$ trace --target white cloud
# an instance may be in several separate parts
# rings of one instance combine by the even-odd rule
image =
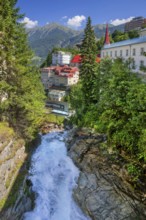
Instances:
[[[87,18],[83,15],[79,16],[80,15],[77,15],[73,17],[69,19],[68,18],[67,24],[70,26],[77,28],[81,26],[83,21],[87,20],[85,19]]]
[[[34,21],[29,19],[28,17],[24,17],[24,19],[20,22],[23,23],[24,23],[26,28],[32,28],[38,25],[38,21]]]
[[[126,19],[120,19],[110,20],[110,23],[116,26],[122,24],[123,24],[132,20],[134,17],[130,16],[132,17],[130,17]]]
[[[63,16],[62,19],[67,19],[68,17],[67,16]]]

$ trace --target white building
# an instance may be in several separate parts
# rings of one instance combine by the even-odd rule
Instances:
[[[57,101],[61,101],[62,99],[66,94],[66,92],[65,91],[55,90],[53,89],[49,91],[48,95],[50,99],[50,100]]]
[[[45,67],[47,68],[42,68],[41,71],[41,80],[45,89],[47,90],[54,82],[54,68],[56,67]]]
[[[71,53],[64,52],[60,51],[57,52],[52,54],[52,65],[63,65],[70,64],[71,58],[71,56],[72,58]]]
[[[73,85],[77,83],[79,79],[79,71],[77,67],[69,67],[65,66],[67,67],[57,68],[55,69],[54,82],[55,85],[58,86],[65,86],[67,87]]]
[[[146,56],[144,56],[144,52],[146,52],[146,36],[144,36],[142,37],[136,38],[128,40],[126,40],[110,44],[105,44],[101,51],[101,58],[107,57],[111,57],[113,59],[120,57],[126,60],[126,59],[131,58],[133,59],[133,70],[136,71],[143,72],[139,70],[142,68],[140,67],[145,67],[146,65]]]
[[[79,79],[79,69],[76,67],[62,66],[64,67],[56,66],[51,66],[53,67],[49,67],[43,68],[41,70],[41,80],[43,84],[45,89],[47,90],[51,87],[53,86],[64,87],[68,87],[77,83]]]

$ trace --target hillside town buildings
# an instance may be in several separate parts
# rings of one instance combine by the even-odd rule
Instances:
[[[61,101],[61,100],[66,94],[66,90],[71,86],[77,83],[79,79],[79,69],[76,67],[71,67],[66,65],[64,66],[55,66],[43,68],[41,70],[41,79],[45,89],[48,93],[48,98],[49,96],[50,100]],[[55,87],[55,91],[54,89]]]
[[[73,85],[77,83],[79,79],[79,71],[78,67],[70,65],[72,56],[71,53],[59,51],[57,52],[52,54],[52,66],[43,68],[41,70],[41,80],[43,84],[44,88],[48,95],[49,100],[52,101],[56,101],[60,102],[66,94],[68,89]],[[56,104],[54,105],[53,103],[53,106],[56,106]]]
[[[66,66],[55,66],[43,68],[41,70],[41,79],[44,86],[46,90],[54,86],[59,87],[68,87],[77,83],[79,79],[79,69],[76,67],[71,67],[64,65]]]
[[[52,106],[60,106],[57,108],[60,108],[63,97],[67,94],[69,88],[73,85],[77,83],[79,79],[79,69],[82,62],[82,58],[80,54],[78,54],[72,57],[71,53],[59,51],[52,54],[52,66],[43,68],[41,70],[41,79],[45,89],[47,92],[49,100],[47,104]],[[144,73],[144,67],[146,71],[146,28],[139,30],[140,36],[139,38],[130,39],[110,44],[110,39],[108,30],[108,26],[107,24],[106,29],[104,45],[101,51],[100,57],[96,56],[96,63],[100,62],[101,59],[108,57],[112,59],[121,58],[125,60],[131,59],[131,66],[132,70],[140,73]],[[145,24],[145,20],[143,17],[139,17],[132,20],[131,23],[127,24],[127,29],[125,30],[129,30],[135,28],[141,27],[141,25]]]

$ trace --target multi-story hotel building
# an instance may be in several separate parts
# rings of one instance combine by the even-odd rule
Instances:
[[[48,67],[41,69],[41,79],[45,89],[47,90],[53,86],[62,87],[68,87],[77,83],[79,79],[79,69],[76,67],[62,66],[64,67],[56,66],[51,66],[53,67]]]
[[[110,44],[108,32],[108,25],[107,28],[105,38],[105,43],[101,51],[101,59],[105,57],[110,57],[113,59],[120,57],[124,59],[132,58],[133,62],[133,63],[132,67],[134,71],[143,72],[141,68],[146,66],[146,58],[145,54],[146,50],[146,36],[141,37],[127,40],[122,41]]]
[[[128,21],[125,25],[125,32],[127,32],[133,30],[138,30],[142,28],[144,24],[145,26],[146,22],[146,18],[142,17],[137,17],[133,18],[129,23]]]

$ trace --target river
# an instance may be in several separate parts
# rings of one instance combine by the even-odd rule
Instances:
[[[42,136],[41,144],[36,150],[32,157],[32,164],[29,172],[30,172],[29,178],[33,184],[32,189],[35,193],[36,196],[35,201],[35,207],[33,211],[25,213],[24,220],[90,220],[85,216],[80,209],[75,203],[72,197],[72,190],[76,187],[77,181],[79,175],[79,171],[77,167],[73,163],[71,159],[67,155],[67,150],[64,141],[65,136],[66,137],[67,133],[57,132],[53,132],[46,135]]]

